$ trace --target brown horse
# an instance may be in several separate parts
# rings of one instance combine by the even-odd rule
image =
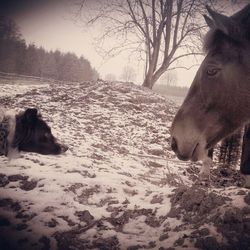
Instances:
[[[190,160],[194,161],[207,159],[207,151],[223,138],[229,135],[242,126],[250,121],[250,19],[250,4],[240,11],[229,17],[218,13],[207,7],[210,17],[204,16],[207,23],[210,29],[205,38],[204,44],[204,48],[206,52],[206,57],[199,68],[191,86],[188,94],[174,119],[171,130],[172,140],[172,148],[180,160]]]

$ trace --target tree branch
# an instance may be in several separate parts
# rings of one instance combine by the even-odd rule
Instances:
[[[181,58],[186,57],[191,55],[195,56],[196,55],[203,55],[204,57],[204,53],[194,52],[190,52],[192,53],[186,53],[175,57],[174,59],[170,60],[169,65],[170,65],[174,62]]]
[[[177,0],[177,13],[175,25],[174,29],[173,42],[173,47],[175,47],[177,43],[177,36],[179,28],[179,24],[181,15],[181,12],[183,0],[179,0],[178,2]]]

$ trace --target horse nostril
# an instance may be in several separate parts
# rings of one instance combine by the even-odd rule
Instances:
[[[178,149],[178,147],[176,139],[173,137],[171,143],[171,147],[174,152],[176,152]]]

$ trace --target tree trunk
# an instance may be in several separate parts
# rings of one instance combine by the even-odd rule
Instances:
[[[250,125],[246,125],[245,127],[243,139],[242,148],[241,162],[240,166],[240,170],[242,174],[245,174],[250,175]]]
[[[142,87],[143,86],[147,88],[152,89],[155,82],[153,79],[153,75],[146,74],[148,75],[145,77]]]

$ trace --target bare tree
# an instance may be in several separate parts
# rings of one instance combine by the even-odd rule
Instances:
[[[131,68],[133,67],[127,65],[127,67],[126,65],[123,69],[122,75],[121,73],[121,78],[126,82],[132,82],[134,81],[136,77],[136,73],[134,69],[135,68]]]
[[[205,4],[210,2],[206,0],[104,0],[100,1],[82,0],[78,0],[78,18],[83,12],[86,17],[86,9],[90,10],[91,16],[88,20],[90,24],[101,22],[103,26],[103,34],[97,44],[103,45],[105,40],[110,37],[114,37],[118,40],[109,47],[108,54],[114,55],[124,49],[129,49],[132,53],[136,52],[145,63],[145,72],[143,85],[148,88],[152,88],[154,84],[165,71],[172,67],[176,67],[176,62],[181,58],[188,56],[200,55],[201,47],[201,35],[204,25],[201,14],[203,13]]]

